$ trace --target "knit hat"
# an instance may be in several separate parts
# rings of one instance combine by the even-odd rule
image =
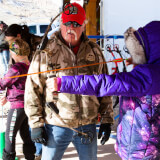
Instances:
[[[77,3],[73,2],[75,3],[71,3],[65,6],[64,9],[65,10],[66,8],[66,11],[63,12],[61,18],[63,23],[66,23],[70,21],[74,21],[81,25],[82,25],[86,18],[86,16],[85,11],[83,7]]]
[[[21,39],[17,38],[15,39],[10,43],[9,48],[9,49],[15,53],[16,55],[25,56],[29,56],[30,52],[30,48],[28,44],[24,41]]]

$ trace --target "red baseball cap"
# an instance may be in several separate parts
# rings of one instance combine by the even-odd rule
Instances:
[[[74,2],[75,3],[71,3],[67,5],[66,5],[64,9],[68,9],[67,10],[63,12],[61,18],[63,23],[66,23],[70,21],[74,21],[81,25],[82,25],[84,21],[86,18],[86,16],[84,8],[80,5],[78,3]]]

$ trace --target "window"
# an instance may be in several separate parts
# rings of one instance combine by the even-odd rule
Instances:
[[[36,26],[34,24],[33,26],[29,26],[29,32],[33,34],[36,34],[37,33]]]
[[[45,33],[46,29],[47,29],[48,25],[40,25],[40,33]],[[51,27],[49,31],[53,30],[52,29]]]
[[[43,36],[49,24],[45,23],[47,24],[41,23],[42,24],[36,23],[38,24],[30,24],[28,25],[29,29],[29,31],[32,35],[33,34],[40,36]],[[52,27],[51,27],[49,31],[53,30],[52,29]]]

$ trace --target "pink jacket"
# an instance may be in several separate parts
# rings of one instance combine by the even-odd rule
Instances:
[[[11,67],[6,74],[3,79],[0,80],[0,89],[2,90],[6,88],[7,86],[7,99],[10,103],[11,105],[11,109],[20,108],[24,108],[24,92],[25,88],[26,76],[22,77],[10,78],[7,77],[17,76],[22,74],[26,74],[28,71],[29,66],[24,63],[20,62],[11,66]]]

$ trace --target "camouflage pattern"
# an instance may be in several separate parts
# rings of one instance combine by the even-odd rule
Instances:
[[[80,75],[85,74],[89,75],[96,74],[108,73],[106,64],[101,64],[101,65],[65,70],[61,70],[56,72],[50,72],[38,74],[31,75],[27,77],[25,95],[25,111],[29,118],[29,123],[31,128],[35,128],[40,127],[44,125],[44,123],[65,127],[65,124],[60,121],[52,110],[46,106],[46,102],[54,102],[59,110],[59,116],[63,119],[65,123],[71,127],[77,128],[82,125],[93,124],[98,122],[98,113],[100,113],[102,117],[102,123],[113,123],[113,114],[112,101],[111,97],[102,97],[98,98],[94,96],[78,95],[63,93],[59,93],[58,95],[54,95],[46,86],[46,81],[49,76],[54,75],[58,77],[69,75]],[[105,61],[101,51],[98,45],[93,42],[89,41],[87,37],[83,35],[83,40],[76,56],[69,47],[63,43],[63,42],[60,38],[60,32],[56,32],[54,36],[49,41],[45,50],[37,51],[32,61],[30,66],[29,73],[41,72],[49,70],[57,69],[96,63],[100,62]]]

